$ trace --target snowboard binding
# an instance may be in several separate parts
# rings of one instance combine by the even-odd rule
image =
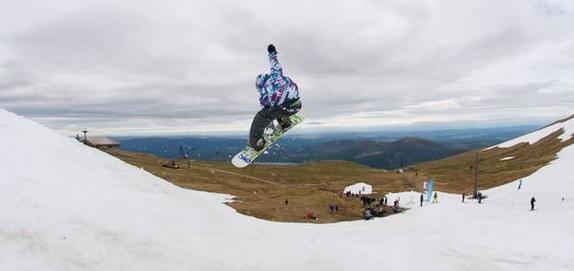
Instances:
[[[276,125],[275,121],[265,128],[261,144],[264,144],[262,149],[257,150],[248,144],[245,149],[232,158],[232,164],[239,168],[245,167],[252,163],[257,157],[264,153],[279,139],[295,126],[302,122],[304,119],[303,115],[295,114],[289,117],[289,121],[284,121],[280,123],[278,120]]]

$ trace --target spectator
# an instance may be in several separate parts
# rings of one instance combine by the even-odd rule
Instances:
[[[393,204],[393,212],[398,213],[399,211],[399,199],[396,199]]]
[[[371,210],[370,208],[366,208],[363,212],[363,217],[365,220],[369,220],[373,219],[373,215]]]
[[[438,203],[438,194],[439,193],[435,192],[433,198],[433,203]]]
[[[480,204],[482,199],[482,193],[480,192],[479,191],[477,195],[478,199],[478,203]]]
[[[422,193],[421,192],[420,199],[420,207],[424,206],[423,205],[424,197]]]
[[[465,195],[463,192],[462,194],[462,202],[463,204],[465,199]]]
[[[337,205],[335,204],[329,204],[329,207],[330,213],[335,213],[338,209]]]
[[[314,220],[316,223],[318,220],[317,214],[316,216],[312,211],[309,211],[306,216],[306,218]]]

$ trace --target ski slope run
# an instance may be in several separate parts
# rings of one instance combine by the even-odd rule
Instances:
[[[92,149],[28,120],[0,109],[0,270],[353,270],[363,269],[399,270],[574,270],[574,254],[570,250],[574,240],[574,196],[569,169],[574,162],[574,147],[565,148],[559,154],[560,158],[523,180],[522,190],[517,190],[517,181],[485,192],[489,197],[480,205],[472,201],[462,204],[458,195],[439,194],[440,203],[417,207],[418,194],[409,192],[391,195],[390,201],[400,195],[402,204],[413,208],[403,214],[381,219],[331,224],[302,224],[269,222],[241,215],[224,204],[231,196],[182,189],[97,150]],[[529,198],[534,195],[538,199],[537,211],[529,212]]]

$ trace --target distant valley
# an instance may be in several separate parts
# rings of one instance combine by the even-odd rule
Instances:
[[[504,127],[473,129],[463,129],[424,131],[393,131],[350,133],[341,133],[310,135],[289,135],[282,139],[262,157],[257,161],[264,162],[284,162],[297,163],[321,160],[346,160],[377,168],[392,169],[403,167],[417,163],[439,159],[468,150],[490,146],[535,130],[539,126],[516,126],[512,127]],[[121,144],[121,148],[129,151],[144,152],[168,158],[180,158],[186,155],[195,160],[227,160],[245,146],[247,137],[227,136],[200,137],[188,136],[186,137],[115,137]]]

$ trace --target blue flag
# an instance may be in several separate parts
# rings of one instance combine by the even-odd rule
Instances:
[[[434,183],[433,179],[430,179],[427,183],[427,195],[426,200],[427,202],[431,202],[431,201],[433,190]]]

